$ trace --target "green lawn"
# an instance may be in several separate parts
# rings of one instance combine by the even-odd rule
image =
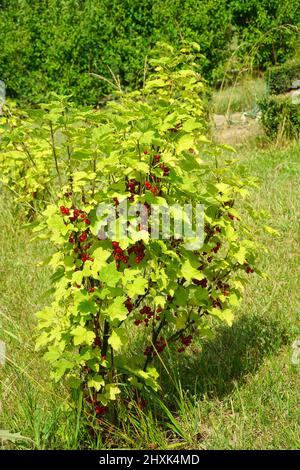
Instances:
[[[222,326],[217,329],[215,338],[206,344],[194,346],[195,354],[173,359],[179,366],[180,373],[174,378],[172,359],[167,357],[162,367],[169,370],[165,373],[166,393],[162,398],[164,405],[152,407],[143,413],[133,414],[124,422],[122,430],[106,429],[106,445],[137,448],[264,449],[300,449],[300,365],[291,364],[292,342],[300,336],[299,265],[299,205],[300,147],[295,146],[284,150],[270,148],[241,151],[240,157],[249,172],[261,179],[261,189],[251,192],[255,207],[269,211],[270,215],[269,225],[280,231],[280,236],[273,238],[266,234],[264,240],[270,252],[261,252],[261,265],[271,278],[267,281],[251,275],[244,301],[231,328]],[[31,232],[20,228],[21,215],[11,206],[9,195],[2,193],[0,205],[1,209],[0,280],[1,287],[0,308],[0,339],[6,342],[8,356],[5,367],[0,368],[1,399],[0,406],[0,428],[19,433],[28,439],[2,445],[11,447],[43,449],[87,447],[102,447],[101,439],[82,434],[80,422],[76,428],[76,416],[69,415],[66,407],[67,391],[63,386],[55,387],[50,383],[48,367],[34,349],[36,331],[34,313],[49,300],[42,295],[49,287],[47,269],[35,265],[49,250],[47,243],[37,242],[30,243]],[[174,394],[174,382],[177,390]]]

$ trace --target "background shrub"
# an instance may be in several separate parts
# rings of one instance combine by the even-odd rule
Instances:
[[[273,138],[278,137],[289,139],[299,137],[300,127],[300,104],[296,104],[292,103],[291,99],[286,97],[272,95],[262,100],[259,105],[262,112],[262,123],[267,135]]]
[[[300,63],[295,63],[293,64],[285,64],[279,67],[275,67],[271,68],[268,72],[268,79],[267,83],[268,85],[268,89],[271,94],[278,94],[286,92],[292,88],[293,81],[300,80]]]

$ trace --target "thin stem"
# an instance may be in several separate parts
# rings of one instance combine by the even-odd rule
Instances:
[[[163,318],[159,325],[157,329],[153,331],[152,338],[152,343],[154,346],[162,329],[165,325],[165,318]],[[150,354],[148,354],[143,369],[145,371],[150,363],[153,359],[153,356]]]
[[[50,120],[50,125],[51,143],[52,151],[55,164],[56,171],[58,176],[59,180],[60,187],[62,187],[62,182],[60,173],[58,165],[58,160],[56,152],[55,144],[54,139],[54,135],[52,122]]]
[[[103,340],[101,352],[101,356],[105,356],[107,355],[108,345],[108,341],[110,329],[109,324],[107,320],[106,319],[104,325]]]

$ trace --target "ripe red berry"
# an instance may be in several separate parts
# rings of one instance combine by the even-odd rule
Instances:
[[[84,242],[87,238],[87,233],[85,232],[83,232],[79,239],[81,241],[79,242]]]
[[[87,260],[93,261],[93,257],[92,259],[88,254],[84,253],[81,255],[81,260],[84,262],[89,261]]]
[[[84,221],[84,222],[86,225],[90,225],[90,220],[89,220],[85,218]]]
[[[70,235],[69,239],[69,243],[72,243],[72,245],[75,241],[72,235]]]
[[[134,324],[137,326],[139,326],[142,322],[142,320],[137,320],[139,319],[135,320]]]
[[[80,213],[81,212],[77,209],[74,209],[73,213],[73,217],[76,219],[79,217]]]
[[[95,287],[91,287],[89,290],[90,293],[93,293],[95,291]]]
[[[119,243],[115,241],[113,241],[112,244],[113,248],[115,249],[119,247]]]
[[[102,415],[107,413],[108,411],[108,407],[104,406],[97,405],[95,408],[95,411],[97,415]]]
[[[66,207],[64,206],[60,206],[60,211],[62,215],[70,215],[70,210]]]
[[[134,306],[133,305],[130,297],[128,297],[126,301],[125,300],[124,304],[127,309],[129,313],[133,310]]]
[[[157,163],[161,158],[161,156],[159,155],[155,155],[154,158]]]
[[[144,185],[145,185],[146,189],[149,190],[151,189],[151,185],[150,182],[146,181]]]
[[[154,195],[156,195],[158,191],[157,185],[156,187],[155,185],[151,191]]]

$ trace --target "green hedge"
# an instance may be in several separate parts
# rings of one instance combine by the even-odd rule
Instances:
[[[143,82],[145,58],[157,41],[164,41],[176,46],[183,40],[199,42],[203,56],[202,69],[205,77],[210,81],[222,78],[224,73],[224,64],[235,50],[240,59],[253,57],[253,66],[261,67],[284,61],[292,51],[297,38],[294,26],[300,24],[300,1],[284,2],[280,0],[173,0],[169,2],[163,0],[0,0],[0,78],[6,82],[8,95],[23,100],[37,102],[45,100],[49,91],[55,91],[60,94],[72,94],[75,101],[85,104],[95,104],[114,88],[106,82],[93,78],[89,73],[97,73],[110,80],[109,68],[119,78],[123,87],[135,88]]]
[[[164,41],[176,46],[183,40],[200,42],[203,56],[202,63],[204,73],[208,76],[215,65],[226,59],[226,47],[230,37],[230,14],[226,9],[226,0],[175,0],[168,2],[162,0],[7,0],[0,11],[0,43],[5,46],[0,48],[0,78],[6,82],[9,96],[36,102],[44,100],[48,91],[55,91],[60,94],[72,94],[75,101],[85,104],[96,104],[102,97],[114,89],[105,81],[100,81],[88,74],[95,73],[112,80],[110,70],[119,78],[123,87],[135,88],[142,83],[146,56],[157,41]]]
[[[261,120],[267,135],[272,138],[277,138],[278,136],[285,139],[299,138],[300,132],[300,104],[294,104],[289,97],[275,96],[274,95],[264,98],[259,104],[262,114]]]
[[[269,93],[272,94],[278,94],[283,93],[291,89],[292,83],[296,80],[300,80],[300,63],[295,64],[285,64],[281,66],[277,67],[270,68],[268,72],[268,76],[267,80]]]

